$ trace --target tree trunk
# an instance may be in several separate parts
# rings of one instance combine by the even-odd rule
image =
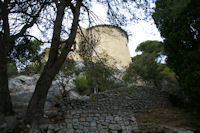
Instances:
[[[13,112],[12,108],[12,104],[10,95],[8,85],[7,65],[7,57],[6,59],[7,53],[7,48],[10,43],[10,31],[8,15],[8,5],[9,1],[4,1],[3,5],[1,5],[2,11],[2,17],[1,15],[3,22],[3,29],[0,35],[0,113],[4,114],[5,115],[12,114]]]
[[[35,90],[31,99],[29,103],[28,109],[26,115],[26,120],[28,123],[36,120],[39,121],[43,114],[43,111],[47,95],[49,89],[51,85],[52,81],[54,78],[58,70],[47,69],[48,66],[46,66],[39,79],[35,88]]]
[[[13,112],[12,108],[12,104],[10,95],[8,87],[8,83],[7,66],[7,60],[5,54],[5,49],[2,48],[3,44],[2,45],[2,40],[0,43],[1,46],[0,47],[1,51],[0,49],[0,115],[1,113],[5,115],[12,114]]]
[[[80,8],[82,4],[82,0],[78,0],[80,1],[77,1],[76,6],[72,10],[74,18],[73,19],[72,25],[71,32],[67,41],[66,42],[65,46],[61,52],[60,56],[58,56],[58,48],[60,48],[56,45],[60,45],[60,37],[62,22],[64,14],[65,7],[61,2],[57,7],[57,14],[56,19],[54,24],[54,28],[52,42],[48,60],[40,77],[37,83],[35,90],[31,99],[29,103],[28,108],[26,113],[26,117],[25,119],[27,123],[31,123],[36,127],[38,126],[33,124],[34,123],[42,118],[44,111],[44,107],[48,92],[53,80],[60,69],[66,58],[68,54],[71,50],[71,48],[74,42],[78,26],[78,22],[80,13]]]

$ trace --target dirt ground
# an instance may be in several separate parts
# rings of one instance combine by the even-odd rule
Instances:
[[[200,116],[199,116],[194,113],[189,112],[191,111],[187,111],[183,109],[175,108],[160,108],[158,109],[150,109],[143,112],[139,112],[135,113],[135,117],[136,117],[138,123],[147,123],[153,125],[163,125],[180,128],[196,130],[196,131],[200,131]]]

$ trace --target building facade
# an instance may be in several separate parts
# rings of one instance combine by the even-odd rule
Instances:
[[[115,67],[119,69],[124,69],[130,65],[131,59],[128,47],[128,36],[126,32],[122,29],[119,27],[108,25],[99,25],[88,28],[89,29],[82,28],[77,31],[77,34],[75,39],[75,43],[73,46],[73,51],[69,53],[68,58],[72,59],[76,61],[82,61],[86,58],[90,59],[95,62],[95,60],[97,60],[101,58],[106,58],[106,64],[109,66]],[[46,49],[46,55],[45,60],[49,59],[48,58],[49,49]]]

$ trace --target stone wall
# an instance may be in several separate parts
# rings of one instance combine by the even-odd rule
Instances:
[[[59,87],[54,80],[51,87],[48,95],[46,104],[49,104],[45,109],[45,114],[44,118],[48,120],[40,126],[41,132],[56,133],[88,133],[96,132],[103,133],[111,133],[109,132],[120,133],[120,132],[127,133],[136,132],[138,129],[138,125],[134,116],[135,112],[147,110],[147,109],[151,108],[170,107],[171,105],[168,99],[168,94],[161,91],[155,88],[151,87],[136,87],[128,89],[126,88],[116,89],[92,95],[88,98],[83,100],[79,100],[71,99],[67,94],[62,96],[59,92]],[[19,114],[23,115],[32,94],[35,87],[35,84],[39,76],[40,75],[35,75],[31,77],[21,75],[15,78],[9,79],[9,84],[11,88],[11,96],[13,101],[13,105],[15,109]]]
[[[134,90],[126,89],[121,89],[109,91],[97,94],[98,95],[93,95],[87,100],[82,101],[78,100],[74,100],[66,99],[67,97],[65,98],[64,102],[66,109],[85,109],[83,110],[93,109],[104,110],[112,112],[120,112],[118,111],[125,112],[133,112],[142,111],[146,109],[152,108],[165,107],[171,106],[171,104],[168,99],[168,94],[164,92],[162,92],[155,88],[151,87],[136,87],[138,88]]]
[[[138,125],[134,116],[134,112],[141,111],[151,108],[158,107],[168,107],[172,105],[169,103],[167,95],[154,88],[142,87],[137,88],[139,89],[133,90],[125,89],[108,91],[106,92],[93,95],[87,100],[73,100],[68,98],[67,96],[60,99],[61,100],[55,106],[57,107],[47,110],[46,109],[46,114],[47,118],[51,121],[51,124],[47,124],[41,125],[41,130],[43,131],[65,133],[65,132],[76,133],[133,133],[138,131]]]

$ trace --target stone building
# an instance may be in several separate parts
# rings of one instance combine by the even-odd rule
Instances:
[[[73,51],[69,53],[68,58],[72,59],[76,61],[82,61],[85,56],[91,57],[93,61],[98,58],[106,58],[107,60],[107,65],[121,69],[128,67],[131,60],[130,54],[128,48],[128,36],[126,32],[122,29],[120,27],[108,25],[99,25],[88,28],[89,29],[82,28],[78,30],[75,41],[76,42],[73,46]],[[49,49],[46,49],[46,52],[49,53]],[[45,59],[49,58],[46,55]]]

